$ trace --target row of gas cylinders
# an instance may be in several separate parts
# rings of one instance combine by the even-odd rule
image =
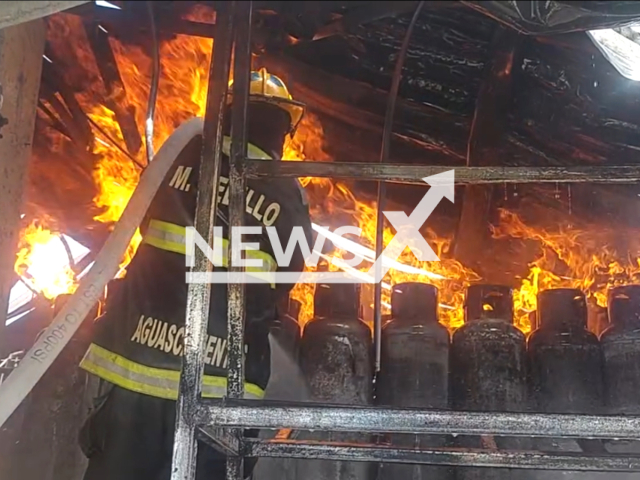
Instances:
[[[359,293],[356,285],[318,285],[315,298],[315,319],[307,325],[300,339],[295,321],[281,318],[276,335],[295,351],[315,401],[337,404],[481,411],[599,414],[640,414],[640,286],[617,287],[609,293],[610,326],[599,338],[587,330],[587,304],[583,292],[573,289],[551,289],[538,294],[538,327],[528,338],[513,325],[512,289],[504,286],[476,285],[467,288],[465,305],[465,324],[451,335],[437,320],[438,292],[436,286],[420,283],[404,283],[392,287],[392,318],[383,326],[381,368],[374,382],[371,331],[359,318]],[[543,478],[594,478],[589,474],[465,467],[444,467],[392,464],[370,465],[363,462],[302,461],[295,477],[315,480],[472,479]],[[360,434],[315,432],[304,438],[344,442],[389,443],[408,448],[423,447],[450,447],[542,451],[549,452],[624,453],[629,444],[602,443],[596,440],[456,437],[425,435],[392,435],[373,439]]]

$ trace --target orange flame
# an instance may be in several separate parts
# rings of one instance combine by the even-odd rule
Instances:
[[[203,116],[205,108],[208,73],[212,40],[194,37],[179,36],[161,45],[160,54],[162,68],[155,121],[155,146],[161,145],[179,123],[192,116]],[[304,178],[300,181],[307,188],[313,220],[321,224],[352,224],[362,229],[361,242],[370,249],[374,247],[376,210],[374,199],[357,199],[347,184],[326,179]],[[475,273],[454,260],[444,258],[450,242],[437,236],[432,230],[426,230],[425,235],[443,261],[439,262],[418,262],[408,248],[401,256],[400,262],[443,275],[442,280],[391,270],[385,278],[385,284],[390,285],[404,281],[427,281],[436,284],[440,289],[441,301],[445,308],[441,310],[442,322],[453,328],[463,323],[462,305],[464,289],[468,283],[479,279]],[[95,131],[96,139],[91,150],[98,159],[93,176],[98,189],[94,204],[103,210],[94,219],[106,223],[113,223],[120,217],[139,180],[139,168],[99,133]],[[51,32],[61,36],[60,41],[73,42],[73,53],[82,67],[92,73],[93,83],[84,93],[78,95],[80,103],[95,123],[113,139],[124,146],[123,135],[112,111],[96,102],[104,90],[95,62],[78,19],[61,13],[51,19]],[[111,38],[111,43],[125,88],[127,100],[134,109],[138,126],[144,125],[150,81],[151,61],[140,47],[122,44]],[[303,120],[293,139],[289,139],[284,148],[284,158],[288,160],[303,160],[307,158],[322,161],[333,160],[323,148],[324,134],[321,124],[315,116],[308,114]],[[302,302],[299,320],[303,324],[312,318],[314,285],[298,284],[292,292],[291,297]],[[127,264],[140,242],[139,233],[132,242],[122,265]],[[388,226],[384,232],[384,245],[388,244],[395,233]],[[338,259],[348,257],[348,252],[337,250],[331,254]],[[390,294],[388,289],[383,290],[383,301],[388,305]],[[144,163],[144,156],[142,150],[135,155],[139,163]],[[368,264],[361,266],[362,271],[370,268]]]
[[[543,254],[531,264],[529,275],[523,279],[515,294],[516,324],[525,332],[531,329],[528,314],[536,308],[535,296],[541,289],[565,286],[582,288],[600,305],[604,305],[606,287],[636,280],[638,261],[620,262],[613,251],[601,246],[609,244],[594,233],[568,229],[552,232],[528,226],[512,213],[503,210],[500,225],[494,229],[494,236],[539,241]],[[85,112],[110,138],[106,138],[96,130],[91,150],[97,159],[93,175],[98,191],[93,203],[102,210],[94,219],[112,225],[121,215],[139,180],[140,168],[112,143],[124,146],[124,139],[114,113],[99,102],[105,97],[103,85],[79,18],[63,14],[51,16],[49,38],[52,45],[67,46],[64,52],[89,73],[90,83],[77,97]],[[154,144],[157,150],[179,124],[192,116],[204,116],[212,40],[178,35],[160,46],[161,71],[154,127]],[[391,269],[383,281],[387,286],[406,281],[421,281],[435,284],[440,290],[440,320],[451,329],[463,324],[463,297],[466,286],[481,279],[475,272],[448,256],[450,241],[427,228],[422,232],[440,258],[441,262],[419,262],[408,248],[397,261],[442,276],[418,275]],[[314,222],[321,225],[353,225],[361,228],[360,244],[369,248],[374,248],[376,211],[374,199],[355,196],[347,183],[327,179],[301,178],[301,182],[306,189]],[[111,38],[111,43],[126,92],[126,98],[133,111],[142,139],[153,63],[142,48]],[[284,145],[284,159],[294,161],[312,160],[331,161],[331,157],[324,149],[324,132],[318,118],[309,113],[303,120],[294,137]],[[40,262],[47,265],[47,259],[41,260],[39,245],[55,234],[44,228],[32,226],[23,232],[16,270],[24,273],[27,266]],[[74,290],[75,284],[67,271],[52,279],[38,269],[35,285],[49,298]],[[297,284],[290,297],[301,302],[300,323],[304,324],[312,318],[314,285]],[[127,265],[141,240],[138,232],[121,264]],[[348,258],[350,253],[335,249],[328,260]],[[384,245],[388,244],[395,234],[389,226],[384,231]],[[132,154],[139,164],[146,163],[143,149]],[[383,288],[383,302],[389,303],[390,289]],[[360,270],[367,271],[372,264],[364,262]],[[191,16],[202,20],[203,11]],[[369,307],[372,299],[364,298]]]
[[[383,280],[382,302],[388,306],[390,302],[390,290],[387,286],[409,281],[432,283],[440,289],[440,320],[451,328],[456,328],[463,324],[463,313],[464,289],[470,282],[480,280],[476,273],[451,258],[447,260],[446,256],[451,240],[440,238],[431,228],[422,233],[432,246],[441,260],[440,262],[420,262],[407,247],[398,260],[401,263],[443,276],[443,279],[435,279],[431,276],[401,272],[392,268]],[[372,199],[357,199],[346,183],[323,178],[308,178],[299,179],[305,187],[310,200],[312,217],[315,222],[324,225],[353,225],[361,228],[361,235],[357,241],[362,245],[371,249],[375,248],[376,228],[376,203]],[[308,115],[303,121],[294,138],[285,145],[284,160],[304,160],[308,157],[317,161],[328,161],[332,160],[323,148],[324,131],[316,116]],[[301,303],[299,321],[303,325],[313,318],[313,297],[316,287],[312,284],[304,284],[298,283],[291,293],[291,298]],[[383,244],[387,246],[394,236],[394,231],[389,227],[385,227],[383,237]],[[337,260],[350,258],[350,253],[338,249],[331,254]],[[371,262],[360,266],[359,270],[365,272],[371,268]],[[373,309],[372,297],[363,299]],[[330,265],[330,270],[338,270],[338,266]],[[388,313],[388,308],[383,307],[383,313]]]
[[[528,313],[536,310],[537,305],[536,298],[537,293],[543,290],[553,288],[579,288],[600,307],[606,307],[607,289],[618,285],[636,283],[640,280],[640,265],[637,258],[622,262],[618,253],[611,246],[611,233],[605,229],[595,227],[588,230],[584,230],[571,227],[561,227],[556,231],[529,227],[514,213],[501,209],[500,214],[501,222],[494,230],[494,237],[498,238],[507,236],[524,240],[535,240],[541,245],[541,255],[530,263],[530,272],[514,295],[515,311],[518,312],[517,325],[526,332],[531,328]]]
[[[44,227],[38,222],[32,222],[22,233],[19,244],[19,248],[15,264],[15,270],[30,286],[34,290],[40,293],[50,300],[55,299],[58,295],[66,293],[73,293],[77,287],[74,271],[69,267],[66,257],[62,258],[58,255],[59,247],[56,243],[60,242],[58,234],[54,233],[49,229]]]

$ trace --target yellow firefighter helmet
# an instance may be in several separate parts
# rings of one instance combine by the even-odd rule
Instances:
[[[251,72],[249,92],[249,102],[263,102],[270,103],[286,111],[290,117],[290,133],[293,134],[298,126],[305,112],[305,105],[293,99],[286,86],[280,78],[267,72],[266,68],[261,68],[260,70]],[[227,98],[227,104],[231,103],[233,98],[231,88],[234,82],[231,81]]]

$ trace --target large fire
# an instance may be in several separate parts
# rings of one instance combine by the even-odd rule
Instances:
[[[530,331],[529,313],[536,310],[535,296],[540,289],[568,286],[580,287],[600,305],[604,305],[606,288],[613,284],[634,281],[639,261],[622,262],[612,252],[602,248],[603,243],[589,232],[561,230],[554,232],[529,227],[514,213],[503,210],[500,224],[495,228],[494,235],[539,241],[541,256],[531,263],[529,273],[515,290],[517,325],[525,332]],[[113,112],[96,102],[104,88],[79,19],[70,15],[58,14],[50,19],[49,39],[54,43],[69,45],[65,51],[90,73],[93,81],[77,99],[96,125],[109,136],[111,141],[96,130],[91,152],[98,158],[92,176],[98,189],[94,204],[102,210],[95,220],[111,225],[120,217],[136,186],[142,169],[111,142],[125,142]],[[160,54],[162,69],[155,120],[154,143],[157,149],[180,123],[191,117],[204,115],[209,64],[212,40],[177,35],[161,45]],[[414,268],[392,269],[384,280],[383,301],[388,306],[391,285],[404,281],[422,281],[434,284],[440,289],[441,321],[452,329],[463,324],[463,294],[467,285],[482,279],[473,271],[447,255],[451,239],[439,237],[431,228],[422,232],[443,261],[437,262],[419,262],[408,249],[401,255],[400,262]],[[360,244],[370,249],[375,245],[375,199],[357,198],[347,183],[322,179],[300,179],[308,192],[314,223],[324,225],[349,222],[361,228]],[[134,107],[138,126],[144,126],[150,80],[151,60],[142,48],[110,39],[130,105]],[[324,133],[318,118],[310,114],[305,117],[296,134],[285,146],[285,159],[332,161],[323,147]],[[53,232],[31,226],[24,231],[16,271],[22,274],[27,266],[43,261],[40,247]],[[54,277],[44,268],[37,271],[33,286],[49,298],[74,290],[75,282],[72,272],[63,268]],[[313,316],[313,285],[298,284],[290,295],[302,303],[299,321],[305,324]],[[326,256],[334,269],[340,268],[340,260],[350,254],[338,249]],[[126,265],[140,242],[139,233],[132,241],[122,265]],[[145,163],[144,149],[132,154],[139,165]],[[386,227],[383,242],[388,243],[395,233]],[[362,270],[369,270],[371,263],[364,263]]]
[[[610,246],[611,234],[607,229],[592,228],[584,230],[573,227],[561,227],[555,231],[528,227],[516,214],[502,209],[500,213],[501,219],[500,224],[494,228],[494,237],[506,236],[526,240],[536,240],[542,247],[538,258],[531,262],[528,276],[524,279],[514,298],[516,310],[520,315],[518,321],[521,326],[526,327],[529,321],[527,313],[536,310],[535,296],[539,291],[551,288],[578,288],[585,292],[594,304],[605,308],[607,299],[606,293],[609,288],[619,285],[638,282],[640,274],[640,258],[624,258]]]
[[[70,268],[67,256],[60,256],[56,250],[56,240],[59,240],[59,235],[38,222],[33,222],[23,230],[19,245],[19,249],[15,265],[15,270],[25,281],[29,287],[51,300],[61,294],[74,292],[77,286],[74,271]]]

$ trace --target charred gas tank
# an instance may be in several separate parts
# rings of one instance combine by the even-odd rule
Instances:
[[[307,324],[301,341],[300,354],[301,367],[307,378],[313,395],[319,401],[334,402],[355,405],[370,405],[372,400],[372,384],[371,331],[359,318],[359,290],[357,285],[347,284],[318,284],[314,300],[314,320]]]
[[[523,411],[527,401],[526,372],[526,348],[525,337],[512,323],[513,314],[512,293],[509,287],[497,285],[475,285],[468,288],[465,306],[465,324],[454,333],[451,348],[452,396],[453,406],[457,409],[485,411]]]
[[[603,332],[601,338],[604,361],[605,400],[607,412],[613,414],[640,414],[640,348],[640,285],[616,287],[608,293],[608,307],[611,326]]]
[[[475,285],[468,288],[465,306],[465,324],[453,334],[451,349],[451,398],[453,407],[458,410],[499,412],[504,411],[513,412],[526,411],[528,403],[526,365],[526,347],[525,336],[513,324],[513,306],[511,288],[499,285]],[[464,467],[457,469],[457,479],[463,480],[534,479],[533,473],[524,470]],[[499,437],[459,437],[458,443],[461,447],[490,449],[523,450],[530,448],[530,443],[527,439]]]
[[[376,385],[376,405],[388,407],[408,407],[442,409],[448,409],[449,343],[449,334],[446,328],[437,321],[438,292],[436,286],[420,283],[403,283],[393,287],[391,299],[392,311],[392,319],[384,325],[382,333],[382,351],[381,366]],[[387,463],[379,466],[378,480],[410,479],[415,480],[447,480],[453,478],[453,469],[446,467],[438,467],[423,465],[410,465]],[[396,445],[411,448],[443,447],[446,443],[446,437],[431,435],[392,435],[388,438]]]
[[[601,342],[604,360],[605,402],[607,413],[619,415],[640,415],[640,343],[640,285],[630,285],[613,288],[609,293],[608,298],[609,318],[611,325],[601,336]],[[640,455],[640,442],[621,440],[607,442],[607,450],[611,453]],[[630,473],[627,478],[632,478]]]
[[[300,347],[300,365],[309,385],[313,401],[331,404],[358,405],[372,405],[372,350],[371,331],[359,318],[359,289],[357,285],[349,284],[317,284],[314,302],[314,320],[305,326]],[[296,478],[302,480],[370,480],[371,465],[364,462],[352,462],[313,460],[299,462]],[[299,438],[345,442],[366,442],[370,440],[368,436],[356,433],[336,433],[311,432],[298,436]]]
[[[533,408],[540,413],[563,413],[596,414],[602,413],[603,401],[602,352],[597,337],[587,330],[587,304],[584,294],[578,289],[552,289],[541,292],[538,296],[538,308],[539,328],[531,334],[528,343],[528,356],[530,365]],[[603,444],[598,440],[538,439],[535,443],[538,450],[550,452],[567,452],[606,453]],[[573,472],[545,472],[543,478],[588,478],[592,475]]]
[[[535,407],[541,412],[550,413],[573,413],[596,414],[601,412],[603,402],[602,355],[600,344],[596,336],[587,330],[587,309],[585,297],[579,289],[553,289],[541,292],[538,296],[538,311],[540,322],[539,328],[531,334],[528,344],[528,353],[531,369],[532,390]]]

